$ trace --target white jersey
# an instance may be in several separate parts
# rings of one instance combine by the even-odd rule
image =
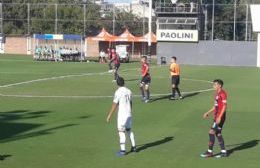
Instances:
[[[118,104],[118,119],[120,120],[124,120],[130,117],[131,117],[131,108],[132,94],[130,90],[128,88],[124,87],[119,87],[115,93],[113,102],[117,104]]]

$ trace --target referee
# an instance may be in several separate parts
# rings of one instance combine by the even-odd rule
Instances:
[[[176,90],[177,92],[180,100],[181,99],[183,98],[181,94],[178,86],[180,82],[180,67],[176,62],[177,59],[174,55],[171,59],[170,71],[172,83],[172,94],[170,98],[170,100],[177,100],[175,96]]]

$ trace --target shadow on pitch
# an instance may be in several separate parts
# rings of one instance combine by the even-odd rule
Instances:
[[[91,115],[87,115],[85,116],[81,116],[77,118],[79,119],[87,119],[93,116]]]
[[[171,95],[166,95],[164,96],[163,96],[151,99],[150,103],[151,102],[155,102],[156,101],[163,100],[167,99],[170,100]],[[183,99],[189,98],[195,96],[196,96],[201,92],[193,92],[195,93],[191,93],[185,94],[183,95]],[[175,101],[177,100],[173,100],[171,101]]]
[[[161,145],[169,142],[173,140],[174,137],[167,137],[163,138],[163,139],[148,143],[147,144],[137,145],[137,152],[140,152],[149,148]]]
[[[250,141],[238,144],[228,145],[226,146],[229,147],[234,147],[228,150],[228,154],[230,155],[238,151],[240,151],[256,147],[260,141],[260,140],[252,140]]]
[[[14,110],[16,111],[0,112],[0,143],[3,143],[17,140],[29,138],[39,136],[41,136],[54,133],[55,131],[56,130],[65,128],[70,127],[75,125],[77,124],[65,124],[49,128],[44,129],[40,129],[41,127],[46,126],[46,124],[36,123],[31,123],[31,119],[36,119],[46,117],[49,113],[50,115],[51,111],[39,111],[19,110]],[[30,122],[27,121],[28,118]],[[34,130],[37,129],[37,131]]]
[[[0,161],[3,161],[7,159],[5,158],[8,158],[12,156],[13,155],[8,155],[4,154],[6,155],[0,155]]]

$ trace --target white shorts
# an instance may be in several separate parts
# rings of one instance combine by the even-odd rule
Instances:
[[[122,119],[118,118],[117,127],[118,127],[118,131],[125,131],[129,129],[131,129],[132,121],[132,117],[130,117]]]

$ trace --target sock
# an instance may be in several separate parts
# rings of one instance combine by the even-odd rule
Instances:
[[[177,86],[176,90],[179,96],[180,98],[181,96],[181,94],[179,88]]]
[[[222,135],[221,134],[217,136],[219,144],[221,148],[221,152],[224,151],[226,151],[225,148],[224,140]]]
[[[146,91],[146,95],[147,95],[146,97],[149,101],[150,97],[150,93],[149,89],[147,90]]]
[[[115,71],[114,76],[114,80],[117,80],[118,76],[117,71]]]
[[[136,146],[135,142],[134,133],[131,131],[126,132],[128,133],[131,143],[132,147],[135,147]]]
[[[172,88],[172,97],[175,97],[175,93],[176,89],[174,88]]]
[[[213,134],[209,134],[209,150],[211,150],[212,152],[213,148],[215,141],[215,135]]]
[[[142,98],[146,97],[145,96],[143,87],[140,87]]]
[[[112,66],[110,61],[109,66],[109,70],[112,70]]]
[[[124,132],[119,132],[120,144],[120,150],[122,151],[126,151],[125,143],[126,141],[126,137]]]

